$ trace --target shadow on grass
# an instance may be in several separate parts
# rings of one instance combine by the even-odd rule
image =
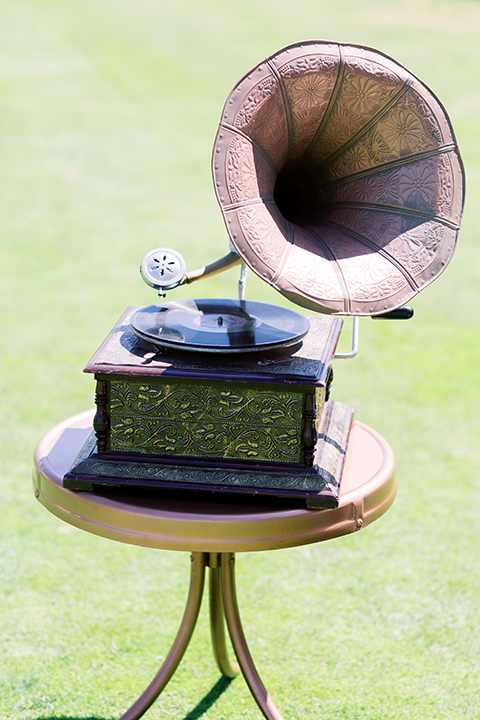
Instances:
[[[212,688],[200,701],[182,720],[197,720],[212,706],[228,687],[233,679],[222,676],[215,684]]]
[[[218,699],[228,687],[233,679],[222,676],[205,696],[200,701],[182,720],[199,720]],[[95,716],[81,717],[65,716],[59,716],[39,717],[35,720],[114,720]]]

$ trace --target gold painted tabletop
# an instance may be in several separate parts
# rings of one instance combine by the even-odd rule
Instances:
[[[46,433],[36,448],[33,480],[36,497],[45,508],[65,522],[91,533],[122,542],[161,549],[206,552],[229,552],[258,551],[292,547],[321,541],[360,530],[384,514],[392,504],[396,494],[395,459],[392,449],[385,439],[370,427],[358,421],[354,423],[346,459],[339,507],[326,510],[309,510],[298,507],[277,507],[271,502],[251,503],[247,500],[229,495],[210,499],[206,496],[185,492],[184,499],[140,494],[105,494],[73,491],[63,488],[62,479],[91,430],[94,411],[87,411],[60,422]]]

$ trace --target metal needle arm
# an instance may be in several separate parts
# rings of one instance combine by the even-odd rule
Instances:
[[[232,251],[223,257],[205,266],[194,271],[192,271],[186,274],[182,284],[187,284],[203,278],[211,276],[235,266],[240,264],[244,261],[236,252]]]

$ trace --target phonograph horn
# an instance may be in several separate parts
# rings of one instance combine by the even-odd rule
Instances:
[[[285,47],[252,69],[233,89],[226,101],[213,150],[212,167],[215,189],[231,242],[239,255],[255,273],[296,304],[317,311],[336,314],[373,315],[386,313],[408,301],[441,273],[454,253],[464,200],[464,173],[458,148],[447,113],[433,93],[409,71],[383,53],[358,45],[308,40]]]

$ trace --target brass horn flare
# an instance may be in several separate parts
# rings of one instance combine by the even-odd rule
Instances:
[[[336,314],[373,315],[386,313],[410,300],[440,274],[453,256],[464,202],[464,173],[458,146],[446,111],[427,86],[393,59],[373,49],[358,45],[308,40],[285,47],[252,69],[233,89],[225,103],[213,150],[212,168],[216,194],[232,244],[253,271],[295,304],[317,311]]]

